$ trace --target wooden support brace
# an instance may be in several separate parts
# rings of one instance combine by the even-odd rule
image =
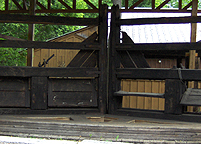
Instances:
[[[129,9],[132,9],[136,7],[142,2],[145,0],[138,0],[137,2],[132,5]]]
[[[66,4],[63,0],[57,0],[68,9],[73,9],[71,7]]]
[[[169,2],[171,0],[166,0],[161,4],[155,9],[159,10]]]
[[[19,10],[23,10],[23,9],[20,5],[16,0],[12,0]]]
[[[84,0],[88,5],[94,9],[97,9],[97,7],[92,4],[92,3],[87,0]]]
[[[46,8],[37,0],[36,1],[36,3],[41,9],[46,10]]]
[[[180,101],[184,92],[185,92],[185,85],[181,80],[177,80],[167,79],[165,82],[165,113],[168,114],[182,114],[183,110],[183,108],[181,104],[180,106]]]

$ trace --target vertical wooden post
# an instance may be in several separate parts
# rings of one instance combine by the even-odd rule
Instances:
[[[35,24],[28,24],[28,40],[33,41],[34,41],[34,34]],[[31,48],[30,47],[27,51],[27,66],[32,66],[33,64],[33,60],[32,62],[33,56],[33,49]],[[30,4],[29,13],[31,15],[35,15],[35,12],[36,0],[30,0]]]
[[[106,5],[100,5],[99,12],[99,22],[100,22],[98,31],[99,37],[99,42],[101,46],[101,48],[99,52],[99,69],[101,73],[100,72],[99,83],[99,108],[101,113],[106,113],[107,107],[107,72],[107,59],[108,61],[107,54],[108,56],[107,47],[107,43],[108,25],[108,6]]]
[[[170,114],[182,114],[183,110],[183,108],[180,104],[180,102],[182,95],[185,91],[185,85],[179,80],[175,80],[169,79],[165,81],[165,113]]]
[[[155,0],[152,0],[152,10],[156,9],[155,8]]]
[[[108,109],[110,114],[114,114],[116,110],[122,106],[122,98],[116,97],[113,96],[114,92],[115,92],[121,89],[121,80],[117,79],[116,76],[116,68],[119,68],[120,66],[120,61],[118,57],[117,58],[117,53],[115,48],[116,44],[120,43],[120,26],[117,26],[116,24],[116,20],[120,18],[120,13],[118,4],[117,6],[112,5],[111,18],[110,30],[109,47],[109,74],[108,91]]]
[[[190,50],[189,53],[189,69],[195,69],[195,58],[196,50]],[[191,23],[191,42],[196,42],[196,35],[197,27],[197,23]],[[193,16],[197,16],[197,10],[198,4],[198,0],[192,0],[192,13],[191,15]],[[188,86],[189,88],[193,88],[194,86],[194,82],[189,82]],[[188,107],[187,110],[191,112],[193,111],[193,107]]]
[[[47,77],[32,77],[31,80],[31,109],[36,110],[43,110],[47,109]]]

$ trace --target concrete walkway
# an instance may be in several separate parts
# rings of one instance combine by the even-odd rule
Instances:
[[[76,141],[60,140],[50,140],[44,139],[28,138],[24,138],[14,137],[0,136],[0,144],[129,144],[127,143],[116,142],[100,141],[90,140]]]

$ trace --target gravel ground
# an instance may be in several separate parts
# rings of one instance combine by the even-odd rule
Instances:
[[[77,141],[58,140],[49,140],[43,139],[27,138],[12,137],[4,136],[0,136],[0,144],[127,144],[129,143],[113,142],[102,141],[88,140],[84,140],[79,142]]]

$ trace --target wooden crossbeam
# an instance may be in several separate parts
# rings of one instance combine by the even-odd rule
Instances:
[[[170,0],[166,0],[155,9],[159,10],[160,9],[167,4]]]
[[[6,76],[23,77],[59,77],[98,77],[99,72],[97,68],[52,68],[34,67],[12,67],[0,66],[0,76]]]
[[[9,48],[7,47],[16,48],[34,48],[51,49],[66,49],[81,50],[79,49],[88,50],[99,50],[100,48],[100,47],[99,43],[90,44],[86,44],[75,42],[49,42],[33,41],[29,41],[13,40],[0,40],[0,47],[4,47]]]
[[[180,51],[197,50],[201,50],[201,43],[194,43],[196,42],[192,43],[183,42],[181,43],[145,43],[141,44],[143,43],[137,44],[117,44],[116,46],[116,50],[121,51],[121,50],[125,50],[142,51],[148,51],[146,50],[155,51],[174,51],[172,50],[176,51]]]
[[[68,9],[73,9],[71,7],[66,4],[67,3],[62,0],[57,0]]]
[[[117,78],[124,79],[142,79],[157,80],[174,79],[180,79],[179,73],[181,73],[182,79],[182,80],[191,81],[201,81],[201,70],[183,69],[169,69],[149,68],[117,68],[116,71]]]
[[[117,24],[122,25],[137,25],[152,24],[172,24],[187,23],[194,23],[201,22],[201,16],[196,16],[198,17],[174,17],[158,18],[145,18],[129,19],[123,19],[117,20]]]
[[[136,7],[142,2],[145,0],[138,0],[137,2],[132,5],[129,9],[132,9]]]
[[[80,25],[84,26],[93,25],[98,25],[98,19],[96,18],[81,18],[67,17],[49,16],[41,16],[27,15],[23,15],[5,14],[0,14],[0,22],[9,23],[25,23],[29,24],[33,23],[38,24],[47,24],[64,25]]]
[[[83,0],[91,7],[93,8],[91,9],[97,9],[97,7],[92,4],[92,3],[87,0]]]
[[[36,0],[36,3],[40,8],[45,10],[47,8],[41,4],[38,0]]]

